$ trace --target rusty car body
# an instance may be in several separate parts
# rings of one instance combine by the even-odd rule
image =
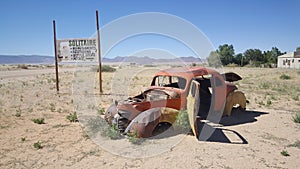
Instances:
[[[111,125],[115,124],[121,133],[136,132],[138,137],[151,137],[159,126],[164,125],[172,125],[175,121],[179,111],[182,110],[188,110],[191,127],[195,135],[197,135],[195,126],[197,118],[205,119],[210,112],[222,114],[230,115],[231,110],[234,105],[240,105],[244,110],[246,107],[246,99],[240,99],[236,101],[233,93],[237,93],[245,98],[244,94],[236,89],[238,88],[232,82],[243,79],[240,76],[232,72],[221,74],[215,70],[203,67],[180,67],[167,69],[157,72],[154,76],[150,87],[139,95],[117,102],[107,109],[105,116],[106,121]],[[226,100],[229,95],[230,99],[230,104]]]

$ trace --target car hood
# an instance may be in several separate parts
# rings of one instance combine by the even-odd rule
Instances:
[[[242,79],[242,77],[235,73],[231,72],[226,72],[228,73],[223,73],[222,76],[224,76],[226,81],[231,82],[238,81]]]

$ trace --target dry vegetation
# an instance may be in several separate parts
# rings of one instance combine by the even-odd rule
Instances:
[[[33,74],[26,74],[28,70],[21,67],[10,68],[6,66],[1,68],[0,75],[0,91],[1,95],[0,102],[0,168],[295,168],[299,168],[300,148],[299,144],[300,124],[294,120],[300,109],[300,70],[245,68],[225,68],[225,71],[233,71],[241,75],[244,79],[236,83],[241,91],[244,91],[249,102],[246,113],[240,115],[234,112],[232,117],[226,118],[224,123],[216,129],[222,133],[218,138],[206,141],[198,141],[192,135],[185,136],[183,140],[168,151],[153,157],[133,159],[114,155],[94,143],[84,131],[83,121],[77,122],[77,116],[81,107],[77,107],[81,95],[90,98],[91,102],[85,103],[89,111],[98,114],[103,114],[103,109],[107,108],[116,99],[124,98],[127,94],[132,95],[137,94],[148,86],[153,74],[161,67],[126,67],[118,68],[116,73],[108,72],[103,74],[103,85],[104,95],[97,94],[99,89],[96,72],[90,68],[62,68],[60,75],[60,93],[56,94],[54,70],[45,68],[41,71],[37,71]],[[235,132],[241,135],[247,142],[243,144]],[[91,81],[90,86],[80,85],[88,80]]]

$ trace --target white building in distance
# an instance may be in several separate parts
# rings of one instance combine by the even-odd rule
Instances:
[[[280,68],[285,68],[300,69],[300,52],[291,52],[280,56],[278,56],[277,67]]]

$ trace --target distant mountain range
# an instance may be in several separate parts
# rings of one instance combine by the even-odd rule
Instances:
[[[102,62],[103,60],[104,64],[105,62],[109,63],[118,62],[123,62],[140,64],[144,65],[145,64],[149,64],[166,63],[174,63],[187,62],[191,63],[196,62],[194,63],[206,62],[206,60],[202,60],[199,58],[194,57],[190,56],[186,57],[181,57],[169,59],[157,59],[146,56],[142,57],[136,56],[124,56],[126,57],[121,56],[117,56],[117,57],[111,59],[109,58],[103,58]]]
[[[142,57],[134,56],[118,56],[114,58],[103,58],[102,61],[104,63],[118,63],[122,62],[139,64],[146,65],[144,64],[171,63],[178,63],[182,62],[189,63],[202,63],[207,61],[205,60],[191,56],[185,57],[181,57],[169,59],[156,59],[146,56]],[[30,55],[0,55],[0,64],[53,64],[54,62],[54,57],[52,56],[31,55]]]
[[[49,56],[31,55],[0,55],[0,64],[53,64],[54,62],[54,57]]]

